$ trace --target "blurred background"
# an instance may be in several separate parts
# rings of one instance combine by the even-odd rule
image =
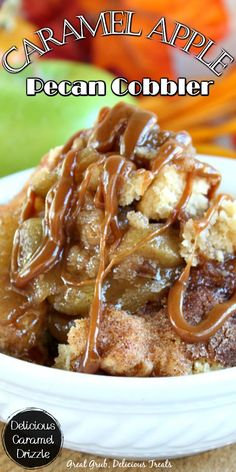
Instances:
[[[231,65],[219,79],[212,74],[193,57],[177,49],[162,44],[158,41],[149,41],[144,37],[127,37],[123,36],[103,37],[98,36],[81,41],[74,41],[72,37],[68,39],[68,43],[62,47],[54,45],[53,50],[35,62],[21,74],[12,75],[0,70],[0,174],[2,175],[35,165],[48,148],[60,144],[79,128],[91,125],[100,107],[106,105],[112,105],[119,99],[109,92],[109,84],[114,76],[123,76],[131,80],[148,76],[157,80],[163,76],[171,78],[185,76],[189,79],[211,79],[216,80],[209,97],[142,97],[136,100],[141,107],[148,108],[156,112],[162,128],[176,130],[185,129],[191,133],[195,147],[199,153],[236,157],[236,65]],[[64,18],[68,19],[76,28],[76,15],[84,14],[87,20],[92,24],[96,23],[97,15],[100,11],[113,9],[132,10],[136,12],[136,21],[138,26],[142,25],[145,31],[150,31],[160,16],[164,16],[169,20],[176,20],[196,29],[217,42],[217,48],[223,47],[236,57],[236,0],[158,0],[20,0],[0,0],[0,56],[14,44],[20,48],[17,58],[23,60],[22,39],[26,38],[35,42],[34,30],[47,26],[54,30],[56,37],[60,38]],[[105,80],[108,84],[106,97],[47,97],[42,94],[35,97],[25,97],[25,77],[31,75],[54,80]]]

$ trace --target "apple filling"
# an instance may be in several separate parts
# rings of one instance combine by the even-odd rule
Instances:
[[[0,294],[2,310],[0,320],[0,348],[2,352],[34,362],[87,373],[107,373],[113,375],[148,376],[179,375],[236,364],[236,298],[235,294],[236,204],[230,196],[216,194],[221,180],[220,174],[212,167],[197,160],[190,136],[185,132],[173,133],[160,130],[155,114],[121,103],[112,108],[102,109],[93,128],[79,132],[63,146],[49,152],[20,195],[8,205],[0,208]]]

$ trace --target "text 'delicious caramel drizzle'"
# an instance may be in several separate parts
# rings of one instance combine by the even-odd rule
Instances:
[[[181,171],[183,163],[187,156],[186,183],[183,193],[171,216],[161,227],[152,232],[127,251],[118,254],[109,261],[110,249],[118,247],[123,235],[118,219],[118,205],[119,191],[122,183],[136,167],[135,158],[136,145],[142,145],[154,126],[158,129],[156,116],[152,113],[139,110],[135,107],[121,103],[110,109],[102,109],[97,123],[89,138],[87,146],[95,154],[86,167],[86,161],[80,160],[80,151],[71,150],[75,137],[79,137],[81,132],[69,140],[63,148],[56,164],[62,166],[58,181],[51,189],[47,195],[45,203],[45,214],[43,222],[43,236],[42,243],[22,270],[19,263],[20,247],[20,231],[16,231],[12,254],[11,276],[12,284],[18,289],[22,289],[35,277],[49,270],[59,262],[70,246],[74,223],[84,205],[86,193],[89,187],[94,167],[99,167],[99,182],[94,198],[95,207],[103,210],[104,217],[101,229],[100,246],[100,261],[96,279],[78,282],[77,286],[94,283],[94,295],[90,310],[89,330],[85,354],[80,363],[80,371],[95,373],[99,369],[100,361],[98,345],[98,337],[101,318],[104,310],[103,285],[105,279],[114,266],[137,251],[140,247],[166,231],[179,217],[186,207],[192,194],[194,178],[198,176],[207,178],[210,185],[209,198],[213,197],[220,183],[220,175],[210,166],[188,157],[187,146],[171,136],[157,151],[156,155],[150,162],[151,176],[150,185],[165,166],[173,164]],[[215,307],[204,321],[197,326],[191,326],[184,320],[183,309],[183,301],[192,262],[190,259],[180,278],[170,290],[168,305],[170,320],[174,328],[183,339],[193,342],[206,339],[215,333],[236,307],[236,298],[234,297],[228,302]],[[205,218],[196,222],[197,236],[210,224],[212,217],[227,196],[221,196],[207,213]],[[31,188],[21,217],[20,224],[32,216],[36,195]],[[61,272],[62,280],[67,284],[67,275]]]

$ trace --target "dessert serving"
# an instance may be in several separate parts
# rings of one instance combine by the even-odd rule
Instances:
[[[230,195],[218,193],[222,176],[213,167],[198,160],[189,135],[182,131],[177,133],[160,130],[156,114],[120,102],[113,109],[103,108],[93,128],[80,131],[63,146],[50,151],[44,158],[21,193],[8,204],[0,208],[0,351],[25,360],[59,368],[81,372],[128,376],[171,376],[188,374],[236,365],[236,202]]]

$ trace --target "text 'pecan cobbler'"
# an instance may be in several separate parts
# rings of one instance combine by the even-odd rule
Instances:
[[[187,374],[236,364],[236,202],[228,195],[216,193],[222,177],[214,168],[197,160],[189,135],[185,132],[160,131],[155,114],[120,102],[113,109],[103,108],[93,129],[78,132],[64,147],[56,148],[48,153],[20,195],[9,204],[0,208],[0,318],[0,349],[4,353],[35,362],[80,372],[132,376],[163,376]]]

